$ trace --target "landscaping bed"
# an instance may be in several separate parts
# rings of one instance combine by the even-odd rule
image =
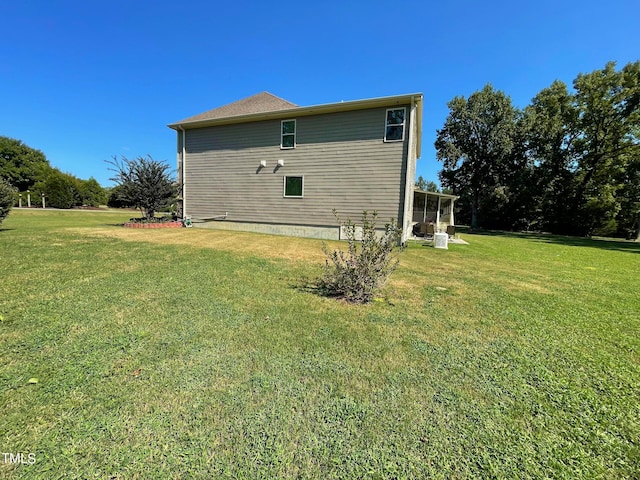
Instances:
[[[183,223],[179,221],[172,221],[170,222],[155,222],[151,223],[133,222],[129,222],[122,224],[126,228],[179,228],[183,227]]]
[[[130,218],[129,221],[122,225],[126,228],[179,228],[183,227],[183,223],[174,217],[166,215],[168,216],[149,218],[144,217]]]

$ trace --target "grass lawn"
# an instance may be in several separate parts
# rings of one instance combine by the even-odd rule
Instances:
[[[358,479],[443,478],[640,478],[640,245],[549,236],[507,235],[462,235],[471,245],[450,245],[448,252],[414,245],[401,254],[401,264],[379,300],[368,306],[353,306],[318,296],[309,286],[323,266],[321,241],[201,229],[131,230],[118,227],[132,213],[14,211],[0,227],[0,478],[57,479],[244,478]],[[9,454],[23,453],[23,465],[11,464]]]

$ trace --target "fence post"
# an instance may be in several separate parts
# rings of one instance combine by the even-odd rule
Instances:
[[[27,192],[27,205],[30,209],[31,205],[31,195],[29,189]]]
[[[22,208],[22,193],[19,193],[19,208]]]
[[[46,208],[45,201],[45,195],[46,194],[42,193],[42,207],[43,209]]]

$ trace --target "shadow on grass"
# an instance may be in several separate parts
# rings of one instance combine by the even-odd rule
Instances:
[[[327,290],[320,285],[320,278],[316,277],[315,278],[303,277],[297,282],[289,284],[289,288],[302,293],[309,293],[319,297],[333,299],[340,302],[344,302],[346,304],[350,304],[343,297],[329,293]]]
[[[370,305],[374,302],[384,301],[386,305],[393,307],[397,304],[385,296],[378,296],[382,293],[378,292],[369,302],[359,303],[361,302],[350,302],[343,296],[329,293],[326,289],[321,287],[319,278],[307,278],[301,278],[299,282],[289,284],[289,288],[302,293],[309,293],[317,296],[323,298],[333,299],[343,305],[360,306],[365,306]]]
[[[289,284],[289,288],[299,292],[306,293],[310,293],[321,297],[328,298],[332,298],[327,293],[321,286],[318,278],[303,277],[297,282]]]
[[[564,245],[604,249],[640,254],[640,243],[629,241],[610,239],[576,237],[539,233],[514,232],[502,231],[478,230],[473,231],[469,229],[465,232],[477,235],[494,236],[525,239],[539,242]]]

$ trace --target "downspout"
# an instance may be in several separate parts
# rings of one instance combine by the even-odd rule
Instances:
[[[184,128],[180,125],[176,126],[182,133],[182,148],[179,154],[181,159],[180,166],[180,183],[182,202],[182,217],[184,220],[187,216],[186,211],[186,184],[185,177],[186,155],[186,132]],[[180,139],[178,134],[178,144],[180,144]]]
[[[402,227],[402,233],[401,242],[405,243],[408,238],[411,220],[411,213],[413,197],[413,186],[414,184],[416,155],[415,148],[415,135],[414,133],[416,117],[415,111],[416,109],[415,97],[411,96],[411,101],[410,118],[407,160],[406,169],[405,188],[404,209]]]

